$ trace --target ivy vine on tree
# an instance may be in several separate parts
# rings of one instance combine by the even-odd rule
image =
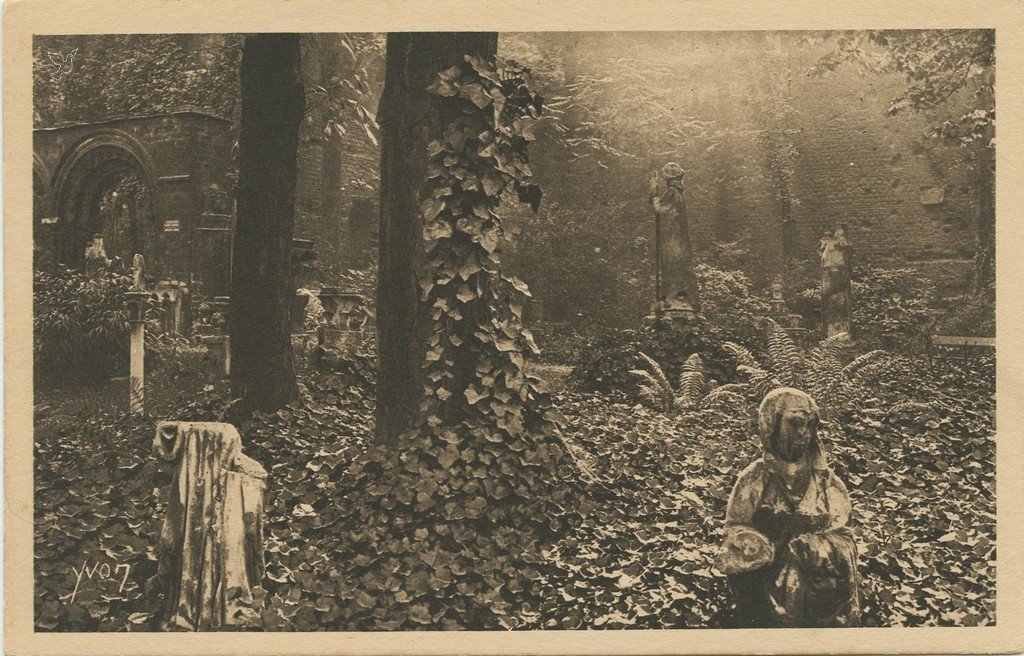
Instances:
[[[532,122],[540,113],[543,100],[526,86],[526,70],[510,62],[498,72],[492,63],[467,55],[468,71],[456,65],[442,72],[429,90],[436,95],[463,98],[460,115],[448,124],[442,137],[429,145],[430,158],[421,208],[428,256],[422,278],[423,299],[433,308],[432,348],[427,352],[428,418],[447,424],[463,421],[472,426],[494,426],[514,434],[521,432],[532,402],[542,398],[534,379],[524,372],[524,354],[539,354],[532,336],[523,326],[522,315],[528,288],[521,280],[502,274],[499,252],[506,233],[496,210],[506,192],[513,191],[536,211],[542,198],[539,186],[531,183],[526,144],[533,139]]]
[[[525,357],[539,352],[521,317],[529,290],[520,280],[502,273],[500,250],[506,234],[496,209],[509,192],[536,207],[540,200],[540,188],[532,183],[527,154],[532,124],[541,111],[542,100],[527,87],[527,70],[513,63],[466,56],[466,64],[441,71],[428,91],[444,99],[442,135],[429,144],[429,162],[420,198],[426,259],[419,272],[422,297],[432,308],[431,340],[424,362],[425,393],[419,425],[401,436],[396,445],[377,444],[343,476],[353,506],[344,519],[337,550],[349,571],[343,573],[341,625],[347,629],[415,628],[423,626],[513,628],[536,618],[540,605],[555,597],[552,581],[561,577],[557,565],[541,555],[579,514],[587,498],[572,481],[579,480],[575,463],[558,435],[559,418],[539,380],[525,372]]]

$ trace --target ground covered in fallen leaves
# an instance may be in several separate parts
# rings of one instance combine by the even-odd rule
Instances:
[[[562,390],[555,399],[567,422],[563,434],[594,500],[581,525],[559,539],[546,556],[558,565],[542,587],[549,592],[523,628],[666,628],[719,626],[730,611],[729,586],[713,566],[728,494],[740,470],[759,455],[759,440],[752,428],[753,407],[720,407],[671,415],[605,396]],[[995,623],[995,534],[994,357],[939,357],[931,368],[921,360],[899,358],[879,384],[850,401],[823,428],[833,467],[848,484],[854,504],[865,624],[869,626],[977,625]],[[149,456],[156,419],[211,419],[224,400],[221,391],[182,386],[154,398],[152,416],[142,421],[124,414],[125,380],[105,386],[37,393],[35,457],[35,577],[36,629],[45,631],[154,630],[150,579],[156,568],[154,548],[163,514],[160,488],[169,481],[170,469]],[[346,499],[336,492],[342,474],[372,436],[373,395],[326,375],[302,378],[303,399],[276,414],[258,415],[242,426],[244,450],[268,469],[264,628],[268,630],[316,630],[338,624],[341,594],[351,594],[354,583],[339,576],[336,526],[346,512]]]

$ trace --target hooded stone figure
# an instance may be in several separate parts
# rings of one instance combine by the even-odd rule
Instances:
[[[725,539],[717,564],[719,570],[728,575],[737,599],[735,625],[751,627],[830,627],[857,626],[860,614],[856,545],[847,525],[853,508],[845,485],[829,468],[818,434],[819,412],[815,401],[803,391],[781,387],[767,394],[760,406],[758,423],[764,455],[742,471],[731,493],[727,508]]]

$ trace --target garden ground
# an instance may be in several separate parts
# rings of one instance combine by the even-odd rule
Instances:
[[[545,555],[560,564],[561,577],[544,583],[557,591],[519,624],[523,628],[717,627],[728,614],[730,599],[725,578],[713,568],[727,499],[737,473],[759,453],[759,441],[752,431],[752,407],[720,407],[671,415],[602,395],[561,390],[555,399],[567,422],[562,434],[598,504],[572,533],[562,536]],[[824,427],[835,471],[849,484],[856,513],[854,529],[859,545],[864,624],[876,626],[975,625],[995,622],[994,357],[980,356],[968,359],[942,358],[928,371],[920,360],[900,359],[886,382],[860,401],[856,410]],[[155,546],[163,511],[160,489],[171,473],[148,455],[156,417],[198,419],[219,401],[219,390],[175,383],[150,396],[154,416],[141,420],[124,414],[125,380],[105,385],[38,393],[36,435],[36,629],[66,631],[153,629],[150,578],[156,571]],[[372,437],[373,397],[330,376],[303,377],[304,400],[272,415],[259,415],[243,427],[244,448],[270,471],[267,505],[267,607],[264,628],[310,630],[329,627],[338,620],[331,530],[345,504],[331,493],[341,473]],[[565,367],[543,367],[544,374],[565,375]]]

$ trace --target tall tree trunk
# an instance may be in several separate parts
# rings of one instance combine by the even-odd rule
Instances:
[[[290,254],[292,244],[298,132],[304,113],[304,94],[301,80],[299,38],[297,34],[264,34],[245,37],[240,73],[241,95],[241,122],[239,142],[239,172],[229,328],[232,364],[232,391],[246,409],[275,410],[297,396],[291,352],[289,310],[294,290],[292,286]]]
[[[426,255],[423,243],[419,193],[426,176],[427,144],[441,134],[449,119],[443,100],[425,91],[437,73],[454,65],[464,65],[464,55],[494,56],[497,49],[497,33],[409,33],[388,34],[385,84],[379,112],[382,129],[381,189],[378,288],[377,292],[378,374],[376,420],[377,440],[393,445],[401,434],[414,426],[423,394],[422,372],[431,324],[429,310],[421,300],[417,273]]]
[[[996,246],[995,223],[994,150],[986,145],[980,145],[975,155],[975,185],[977,192],[977,209],[975,230],[976,250],[973,277],[973,293],[980,296],[995,277],[995,252]]]
[[[326,237],[330,244],[328,251],[331,264],[340,264],[348,268],[352,268],[347,258],[343,255],[346,251],[347,236],[343,226],[342,213],[341,174],[342,166],[342,142],[336,135],[325,136],[322,142],[321,177],[321,209],[327,231]]]

